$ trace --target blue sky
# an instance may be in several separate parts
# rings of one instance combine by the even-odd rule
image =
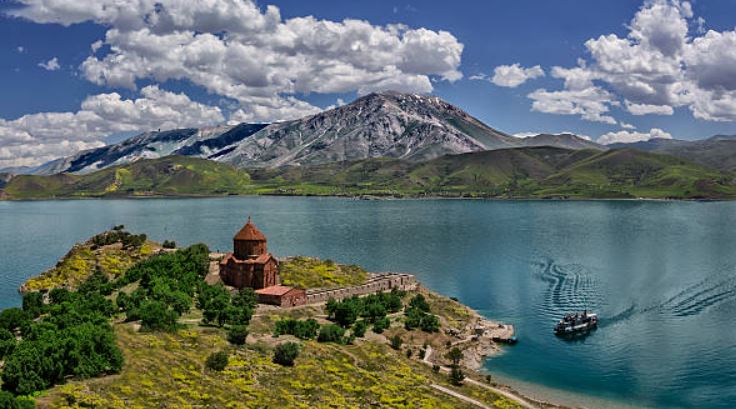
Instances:
[[[141,10],[110,12],[79,1],[26,0],[2,3],[0,22],[0,138],[0,166],[36,163],[151,128],[206,125],[230,121],[267,121],[293,118],[351,100],[362,93],[385,88],[440,95],[497,129],[512,134],[568,131],[609,142],[665,137],[697,139],[720,133],[736,134],[736,68],[727,68],[736,62],[736,0],[686,2],[677,0],[541,1],[368,2],[277,0],[252,4],[243,0],[210,0],[213,6],[227,11],[178,9],[162,1],[166,17],[151,23],[154,2],[140,1]],[[364,39],[381,37],[381,45],[357,44]],[[344,19],[362,20],[357,26],[343,23]],[[496,75],[505,65],[511,76]],[[175,40],[174,33],[187,34]]]

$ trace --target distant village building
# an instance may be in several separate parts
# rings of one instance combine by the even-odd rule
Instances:
[[[235,236],[233,240],[234,246],[234,251],[227,254],[220,262],[219,267],[221,279],[225,284],[239,289],[246,288],[251,288],[255,290],[259,302],[287,307],[306,304],[306,292],[302,289],[279,285],[279,260],[267,251],[267,240],[265,236],[253,223],[249,216],[247,223]]]

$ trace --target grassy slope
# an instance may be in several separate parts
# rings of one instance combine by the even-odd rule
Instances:
[[[328,260],[323,261],[317,258],[303,257],[294,257],[281,263],[280,268],[280,274],[281,280],[284,285],[294,286],[305,289],[314,288],[327,288],[340,287],[363,284],[368,279],[368,274],[363,268],[353,265],[340,265]]]
[[[23,291],[33,291],[48,290],[58,287],[65,286],[75,288],[89,277],[98,268],[112,279],[118,277],[131,266],[137,262],[149,256],[159,249],[160,245],[149,240],[139,248],[123,248],[120,243],[96,248],[89,241],[74,246],[54,267],[26,281],[23,285]]]
[[[736,188],[732,175],[712,170],[682,159],[632,150],[617,150],[602,152],[595,150],[571,150],[547,147],[533,147],[489,151],[442,157],[418,164],[383,159],[325,165],[313,168],[286,168],[254,173],[254,177],[264,193],[334,195],[346,194],[476,196],[510,198],[561,197],[588,198],[626,198],[637,197],[660,198],[736,198]]]
[[[510,198],[537,198],[560,197],[585,198],[700,198],[723,199],[736,197],[736,183],[733,174],[716,171],[680,158],[628,149],[601,152],[596,150],[572,150],[548,147],[528,147],[488,151],[442,157],[421,163],[382,158],[305,167],[284,167],[276,169],[258,169],[250,171],[253,180],[244,172],[216,162],[184,157],[170,157],[106,169],[89,175],[21,176],[12,179],[4,189],[6,198],[17,199],[59,197],[91,197],[125,195],[202,195],[235,194],[434,196],[458,196]]]
[[[719,198],[734,197],[734,186],[727,175],[678,158],[627,149],[604,152],[575,163],[546,179],[544,194],[560,194],[585,197],[608,197],[691,198]]]
[[[135,324],[123,323],[115,325],[118,343],[127,358],[122,374],[101,378],[72,381],[52,389],[37,400],[39,407],[143,408],[148,407],[186,408],[192,407],[235,408],[287,407],[320,408],[355,408],[367,405],[384,408],[430,407],[435,408],[468,408],[472,406],[434,390],[430,385],[437,384],[459,391],[492,407],[503,408],[519,408],[516,404],[487,390],[468,384],[458,388],[449,385],[447,375],[434,373],[430,367],[418,361],[417,352],[425,341],[440,350],[446,342],[446,335],[404,330],[399,316],[393,318],[392,328],[386,331],[385,335],[399,334],[405,341],[404,349],[414,349],[414,358],[407,358],[404,351],[395,351],[388,346],[385,337],[371,334],[371,341],[359,340],[353,345],[324,344],[313,341],[301,341],[302,350],[293,367],[282,367],[271,362],[272,350],[278,343],[296,340],[290,336],[272,337],[274,324],[280,317],[303,318],[324,315],[323,306],[310,306],[302,308],[282,310],[274,309],[259,313],[249,327],[251,333],[246,346],[237,348],[227,344],[223,330],[192,324],[174,334],[136,332]],[[468,317],[461,305],[434,294],[430,299],[433,311],[437,312],[443,321],[461,325]],[[204,361],[209,354],[224,349],[231,353],[228,367],[222,373],[204,369]],[[193,311],[189,317],[196,317],[199,312]]]
[[[246,193],[251,181],[247,173],[225,164],[196,158],[177,156],[171,156],[159,159],[138,161],[128,165],[116,166],[86,175],[73,175],[63,174],[51,176],[17,176],[8,183],[4,190],[12,199],[26,199],[56,197],[93,197],[123,195],[196,195],[233,194]]]

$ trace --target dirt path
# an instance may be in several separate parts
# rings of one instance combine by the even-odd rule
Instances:
[[[431,387],[437,390],[454,397],[458,399],[471,404],[477,407],[484,409],[493,409],[493,408],[482,403],[476,400],[445,387],[436,384],[432,384]]]
[[[540,409],[537,405],[529,402],[520,396],[516,394],[475,380],[471,378],[467,378],[463,381],[488,390],[494,393],[505,397],[527,409]],[[430,359],[433,352],[432,347],[428,345],[424,358],[422,362],[428,365],[432,365]],[[451,369],[442,365],[439,369],[443,372],[449,373]],[[471,398],[465,397],[470,400],[462,399],[468,402],[479,405],[481,407],[487,407],[478,402],[475,403],[470,402]],[[448,391],[453,392],[453,396],[460,395],[465,396],[448,389]],[[438,385],[432,385],[436,389],[441,390]]]

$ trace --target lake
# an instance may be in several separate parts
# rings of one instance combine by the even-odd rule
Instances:
[[[16,290],[26,278],[52,266],[72,245],[116,224],[124,224],[131,232],[145,232],[154,240],[174,239],[180,246],[204,241],[211,249],[230,250],[232,237],[250,215],[269,239],[269,249],[277,255],[312,255],[362,265],[373,271],[402,271],[414,273],[429,288],[458,299],[488,317],[516,324],[520,342],[486,364],[491,374],[524,390],[531,388],[566,402],[591,406],[619,406],[685,408],[731,408],[736,400],[736,202],[583,201],[579,202],[435,200],[366,201],[332,198],[233,197],[229,198],[0,202],[0,309],[20,304]],[[586,308],[597,311],[602,322],[598,330],[584,338],[572,341],[555,338],[552,325],[564,313]]]

